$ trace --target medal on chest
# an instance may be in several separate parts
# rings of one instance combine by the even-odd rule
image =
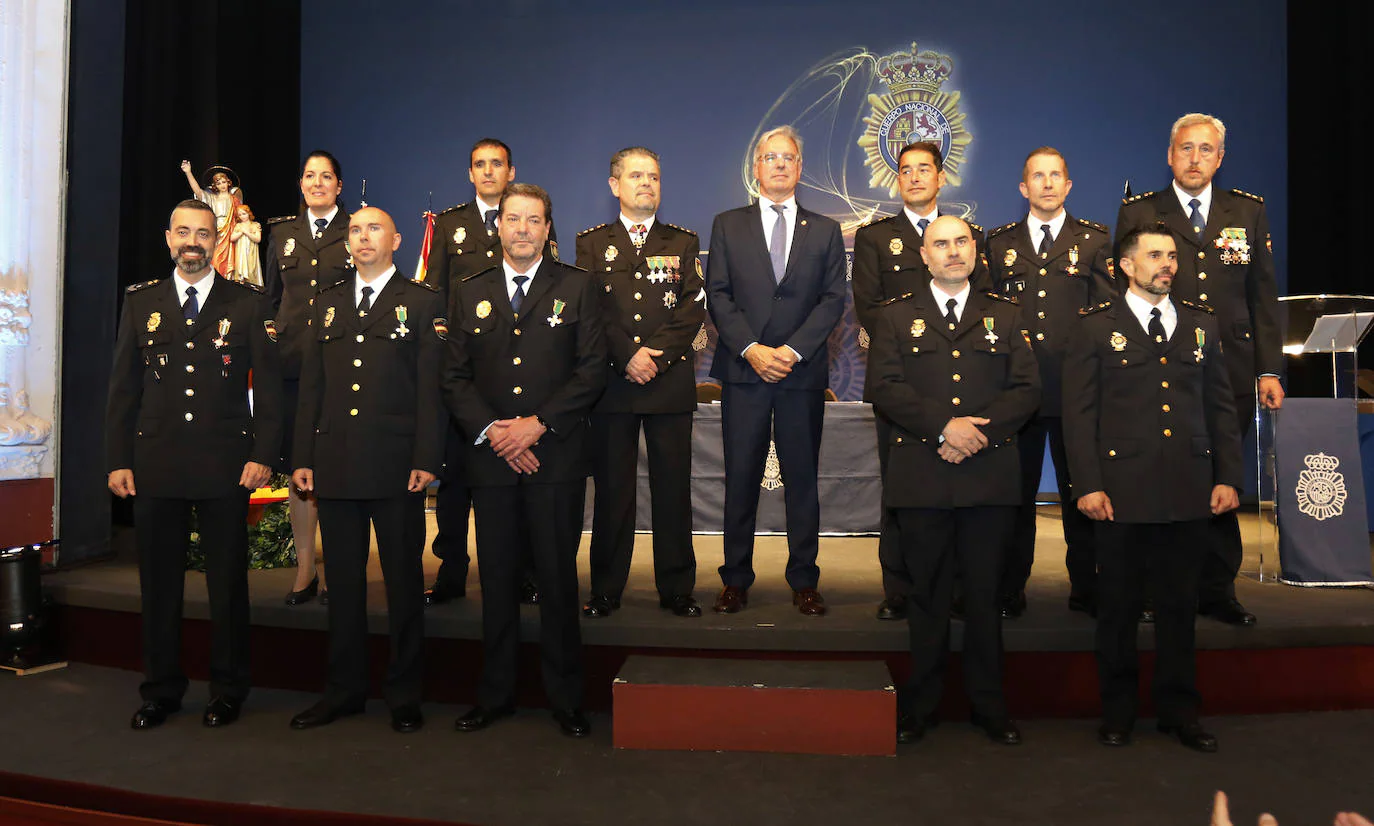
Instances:
[[[985,339],[990,344],[995,345],[1000,337],[994,332],[995,317],[988,316],[983,318],[983,322],[986,332]]]
[[[554,299],[553,304],[553,313],[545,320],[552,329],[558,326],[563,322],[561,315],[566,306],[565,302],[560,299]]]
[[[226,318],[222,318],[218,323],[218,336],[211,341],[217,350],[226,346],[226,338],[231,326],[231,321]]]
[[[1204,358],[1204,354],[1203,350],[1205,346],[1205,331],[1199,327],[1195,329],[1195,335],[1197,346],[1193,353],[1197,362],[1202,362]]]
[[[406,336],[410,331],[406,324],[408,317],[408,309],[403,305],[397,305],[395,309],[395,313],[397,320],[397,326],[395,331],[398,336]]]

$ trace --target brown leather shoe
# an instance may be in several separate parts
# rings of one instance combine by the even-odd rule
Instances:
[[[737,613],[748,604],[747,591],[736,586],[725,586],[716,599],[713,608],[716,613],[724,614]]]
[[[822,616],[826,614],[827,610],[824,600],[819,591],[813,588],[806,588],[794,591],[794,605],[798,607],[801,614],[808,616]]]

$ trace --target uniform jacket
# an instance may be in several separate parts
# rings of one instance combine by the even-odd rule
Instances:
[[[1263,198],[1236,190],[1227,191],[1214,186],[1207,224],[1200,236],[1194,230],[1171,185],[1160,192],[1145,193],[1126,200],[1119,211],[1116,229],[1117,244],[1130,229],[1163,221],[1172,230],[1178,249],[1178,269],[1170,292],[1174,297],[1206,304],[1215,309],[1233,390],[1239,396],[1251,396],[1257,375],[1281,373],[1282,361],[1276,285],[1269,231]]]
[[[314,301],[320,292],[354,276],[352,259],[346,248],[350,214],[341,206],[318,240],[314,238],[312,220],[308,212],[269,220],[268,248],[266,253],[265,288],[277,307],[276,320],[285,378],[299,379],[303,352],[312,332],[308,328]]]
[[[1018,504],[1020,500],[1019,460],[1015,435],[1033,415],[1040,401],[1040,383],[1034,355],[1020,332],[1015,301],[995,294],[971,292],[958,325],[951,332],[944,317],[946,308],[938,306],[928,286],[886,303],[878,311],[871,340],[869,370],[875,374],[874,407],[893,423],[884,488],[885,507],[946,508]],[[980,428],[990,444],[956,466],[937,456],[941,434],[950,418],[978,415],[992,420]]]
[[[217,277],[194,324],[186,326],[174,282],[171,277],[130,286],[124,300],[113,364],[106,421],[109,470],[131,469],[140,495],[190,499],[216,498],[236,493],[244,465],[250,461],[275,466],[283,434],[281,371],[270,300],[259,288]],[[249,372],[253,382],[253,405],[250,413]]]
[[[989,267],[995,291],[1018,298],[1021,309],[1021,327],[1028,334],[1040,368],[1042,386],[1041,415],[1060,416],[1061,380],[1063,357],[1079,320],[1079,311],[1115,297],[1117,291],[1111,256],[1111,236],[1105,226],[1066,215],[1064,222],[1046,257],[1042,259],[1037,250],[1039,241],[1033,240],[1025,219],[994,229],[988,237]]]
[[[860,227],[855,236],[852,279],[855,313],[861,325],[871,336],[878,310],[886,300],[928,289],[931,276],[921,256],[922,238],[903,211]],[[983,227],[969,223],[976,245],[977,256],[970,282],[975,293],[989,290],[993,287],[987,273],[986,248]],[[865,375],[864,400],[871,401],[874,373],[870,368]]]
[[[745,347],[754,341],[771,347],[790,346],[802,359],[779,384],[778,388],[824,390],[829,384],[829,362],[826,341],[843,313],[845,294],[845,252],[839,225],[832,219],[799,207],[787,264],[782,282],[775,282],[768,247],[763,232],[758,203],[718,214],[713,223],[707,274],[708,310],[719,334],[710,376],[724,382],[755,383],[763,381],[741,354]]]
[[[541,468],[526,482],[555,483],[584,479],[591,471],[586,449],[587,417],[605,387],[607,355],[603,322],[601,292],[593,275],[545,256],[530,283],[518,321],[511,309],[503,267],[495,267],[460,282],[452,303],[454,308],[443,385],[445,402],[470,442],[465,462],[470,486],[516,485],[521,479],[486,443],[472,444],[493,421],[537,414],[549,429],[533,449]]]
[[[446,310],[452,312],[449,303],[459,281],[499,264],[502,260],[502,250],[498,232],[488,232],[478,203],[474,200],[442,211],[436,216],[434,234],[428,259],[426,281],[440,290]],[[557,260],[557,236],[551,221],[549,239],[543,251],[543,258]]]
[[[1243,465],[1234,402],[1216,318],[1204,307],[1175,299],[1179,319],[1172,338],[1160,346],[1153,342],[1122,299],[1097,306],[1083,317],[1064,364],[1063,423],[1072,484],[1077,496],[1104,490],[1112,501],[1115,521],[1129,523],[1160,523],[1210,518],[1210,492],[1217,483],[1242,488]]]
[[[353,277],[321,293],[313,306],[311,333],[304,356],[292,466],[314,470],[315,490],[320,497],[342,499],[380,499],[404,496],[412,469],[440,474],[447,423],[439,388],[446,324],[438,290],[410,280],[397,270],[377,296],[365,317],[360,318],[356,308]]]
[[[607,388],[596,408],[600,412],[634,413],[692,412],[696,408],[694,351],[692,344],[705,318],[704,282],[699,259],[699,243],[696,233],[656,220],[648,233],[642,249],[637,251],[623,223],[619,220],[579,233],[576,244],[576,265],[593,273],[602,286],[606,341],[609,354]],[[624,377],[625,366],[642,345],[665,352],[654,360],[659,372],[648,384],[640,385]]]

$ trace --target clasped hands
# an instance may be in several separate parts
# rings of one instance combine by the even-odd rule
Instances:
[[[787,377],[798,360],[797,354],[787,346],[774,348],[756,342],[745,351],[744,356],[756,373],[767,383],[776,383]]]
[[[492,423],[486,433],[488,443],[494,452],[508,464],[512,469],[521,474],[534,474],[539,468],[539,461],[531,450],[548,429],[534,416],[498,420]]]
[[[990,419],[974,416],[951,418],[941,433],[944,440],[937,451],[940,458],[952,464],[958,464],[970,457],[988,445],[988,439],[978,428],[990,423]]]
[[[634,354],[626,365],[624,374],[627,379],[641,385],[646,384],[657,376],[659,371],[657,365],[652,359],[664,355],[664,350],[641,346]]]

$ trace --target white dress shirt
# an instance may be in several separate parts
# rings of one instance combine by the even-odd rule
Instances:
[[[1195,198],[1200,201],[1199,210],[1205,223],[1209,219],[1210,208],[1213,192],[1213,188],[1210,183],[1202,192],[1195,196],[1190,195],[1180,187],[1175,180],[1172,185],[1175,194],[1179,201],[1185,216],[1189,216],[1192,212],[1188,202]]]
[[[311,234],[317,236],[323,231],[315,223],[316,220],[321,218],[325,219],[326,223],[324,228],[328,228],[333,221],[339,211],[337,204],[326,213],[321,215],[317,215],[311,210],[307,209]]]
[[[354,289],[355,297],[354,304],[355,308],[361,303],[363,286],[372,288],[371,304],[375,304],[378,297],[396,271],[396,267],[393,265],[372,281],[365,281],[360,274],[355,274],[355,282]]]
[[[213,270],[209,270],[210,275],[201,279],[198,283],[193,284],[185,280],[179,271],[174,269],[173,279],[178,298],[178,303],[184,307],[187,299],[186,289],[192,286],[196,288],[197,309],[203,309],[217,277]]]
[[[1177,326],[1178,316],[1176,308],[1168,296],[1163,296],[1159,304],[1152,304],[1147,300],[1133,292],[1128,290],[1125,295],[1125,300],[1128,307],[1147,333],[1152,314],[1151,311],[1157,307],[1161,312],[1161,322],[1166,334],[1166,338],[1171,339]]]
[[[929,213],[924,215],[918,214],[909,208],[904,206],[903,211],[910,222],[917,230],[918,234],[923,237],[923,233],[918,222],[923,219],[927,221],[927,226],[935,221],[938,216],[938,205]]]
[[[783,258],[784,272],[790,256],[790,249],[792,244],[797,216],[797,206],[795,196],[790,197],[782,202],[775,202],[760,194],[759,205],[765,242],[766,245],[770,244],[775,223],[778,217],[772,207],[776,203],[784,207],[783,218],[785,222],[784,254]]]
[[[542,262],[542,255],[523,273],[517,272],[503,257],[502,264],[507,290],[508,298],[513,298],[518,286],[514,279],[518,277],[528,278],[523,285],[525,294],[528,295],[535,275]]]
[[[952,295],[947,293],[932,279],[929,284],[930,289],[941,315],[944,316],[948,310],[948,300],[953,299],[957,302],[954,311],[957,319],[962,320],[962,316],[967,300],[971,293],[971,286],[966,280],[963,288],[959,293]]]
[[[1025,223],[1032,243],[1032,248],[1038,250],[1043,236],[1042,225],[1048,224],[1050,228],[1050,237],[1051,245],[1056,240],[1062,229],[1066,219],[1066,210],[1061,208],[1057,215],[1048,221],[1043,221],[1029,213]]]
[[[622,224],[633,239],[634,234],[631,229],[635,224],[642,224],[645,228],[646,234],[654,225],[656,216],[652,216],[642,221],[634,221],[621,213],[619,217]]]

